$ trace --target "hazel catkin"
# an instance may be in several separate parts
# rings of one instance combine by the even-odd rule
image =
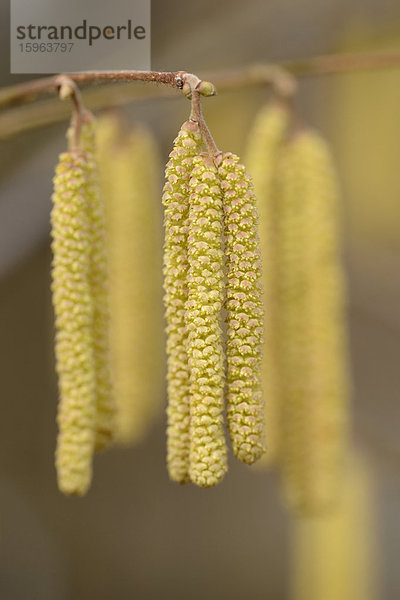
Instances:
[[[260,379],[263,333],[263,312],[261,282],[261,259],[257,229],[258,217],[255,197],[251,180],[236,155],[229,153],[218,156],[217,161],[223,196],[226,267],[226,279],[227,340],[226,345],[227,371],[227,418],[229,432],[235,456],[243,462],[251,464],[261,456],[264,450],[263,404]]]
[[[51,213],[53,262],[52,267],[52,288],[56,330],[56,368],[59,379],[60,399],[57,418],[59,429],[56,453],[56,461],[59,489],[67,494],[83,495],[90,485],[92,473],[92,459],[95,441],[94,436],[96,413],[96,373],[94,356],[93,303],[90,278],[91,264],[91,221],[88,208],[94,193],[92,185],[90,157],[82,153],[69,152],[61,154],[54,178],[53,208]]]
[[[144,436],[161,406],[163,382],[163,357],[162,282],[161,278],[162,254],[161,215],[157,175],[158,167],[158,155],[156,145],[150,133],[142,127],[136,126],[127,134],[116,115],[104,115],[98,119],[97,140],[101,187],[106,207],[107,240],[110,278],[111,343],[111,363],[116,407],[115,430],[116,441],[126,444],[139,442]]]
[[[279,253],[280,315],[279,319],[281,372],[283,391],[282,430],[282,472],[286,497],[291,507],[302,514],[320,512],[334,506],[340,493],[344,457],[346,450],[348,384],[347,380],[344,314],[344,290],[342,270],[340,263],[337,206],[338,202],[335,176],[328,147],[319,135],[308,129],[298,133],[282,153],[279,169],[280,196],[278,225]]]
[[[186,302],[187,352],[189,360],[190,378],[190,464],[189,470],[191,481],[202,487],[208,487],[214,485],[220,481],[227,469],[226,445],[223,428],[224,382],[224,358],[220,314],[223,302],[223,255],[222,246],[223,216],[221,188],[216,168],[211,157],[201,155],[193,159],[190,182],[188,248],[188,297]]]
[[[165,294],[164,298],[167,324],[167,377],[168,389],[167,462],[170,479],[182,483],[189,481],[190,429],[190,374],[187,351],[187,333],[185,319],[186,303],[188,299],[187,273],[189,268],[187,243],[189,218],[189,181],[194,157],[202,151],[202,139],[198,124],[192,121],[188,121],[183,124],[174,144],[165,172],[166,180],[163,195],[165,234],[164,261],[164,284]]]
[[[291,580],[292,591],[291,596],[294,600],[372,600],[376,597],[376,543],[374,539],[373,490],[372,479],[365,458],[351,451],[345,469],[342,494],[337,506],[328,514],[313,516],[298,516],[294,519],[292,537],[293,551],[293,576]]]
[[[284,141],[290,122],[290,113],[285,104],[274,100],[262,108],[256,118],[249,137],[245,163],[253,181],[259,215],[259,232],[262,261],[262,279],[264,311],[267,316],[267,328],[264,334],[263,354],[261,368],[261,382],[265,408],[265,427],[266,451],[261,460],[262,467],[276,463],[279,451],[281,396],[278,354],[278,324],[279,310],[278,287],[278,270],[279,254],[277,250],[276,223],[278,199],[276,185],[276,172],[279,152]]]
[[[97,160],[96,137],[96,131],[97,121],[90,112],[85,111],[82,117],[82,122],[80,130],[80,150],[86,154],[92,167],[88,173],[90,178],[93,191],[88,206],[88,212],[91,223],[91,258],[90,283],[94,309],[93,317],[94,343],[94,355],[96,374],[96,406],[95,445],[97,451],[106,447],[113,441],[115,425],[115,404],[111,380],[110,357],[110,325],[108,261],[106,239],[105,210],[104,199],[100,190],[100,179]],[[75,125],[75,119],[66,135],[71,147],[74,141],[73,136]]]

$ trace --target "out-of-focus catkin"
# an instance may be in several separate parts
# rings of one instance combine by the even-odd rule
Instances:
[[[227,469],[227,451],[223,428],[224,384],[224,357],[220,313],[222,308],[224,287],[222,238],[223,228],[223,212],[221,188],[216,168],[212,159],[204,155],[193,158],[191,177],[189,183],[190,188],[188,246],[188,298],[186,302],[187,348],[190,372],[190,466],[189,470],[191,481],[202,487],[208,487],[214,485],[220,481]]]
[[[264,413],[260,379],[263,336],[263,313],[261,283],[261,259],[257,229],[258,216],[252,183],[238,157],[230,152],[219,156],[217,160],[223,195],[226,266],[226,279],[227,340],[226,347],[227,369],[227,416],[229,432],[234,453],[239,460],[251,464],[261,456],[264,451]]]
[[[372,481],[365,460],[360,456],[350,456],[349,464],[346,468],[342,493],[339,503],[330,514],[311,517],[298,517],[294,519],[292,536],[293,552],[293,576],[291,580],[292,591],[291,598],[295,600],[375,600],[377,577],[374,536],[373,495]]]
[[[110,321],[108,292],[108,272],[105,223],[105,208],[103,198],[100,194],[96,147],[96,121],[90,113],[85,113],[80,132],[80,148],[87,156],[92,166],[90,173],[93,192],[88,205],[89,216],[91,223],[91,258],[90,283],[94,309],[93,317],[94,343],[94,355],[96,374],[96,399],[97,412],[95,429],[96,433],[95,442],[96,450],[103,449],[113,440],[114,432],[115,404],[111,381],[110,356]],[[73,143],[74,122],[67,135],[71,147]]]
[[[59,379],[60,399],[57,418],[59,429],[56,454],[56,461],[59,489],[65,493],[83,495],[91,483],[96,413],[96,372],[93,348],[94,344],[93,317],[94,309],[90,283],[92,261],[91,248],[92,234],[89,206],[96,198],[92,176],[93,165],[91,157],[78,151],[61,154],[54,178],[53,208],[51,213],[53,262],[52,267],[52,288],[56,325],[56,367]]]
[[[339,255],[338,212],[338,196],[335,176],[329,150],[319,135],[308,129],[297,134],[284,150],[279,165],[279,209],[278,220],[279,288],[279,329],[281,376],[283,389],[282,410],[282,466],[284,487],[289,504],[300,513],[314,513],[333,506],[339,494],[346,444],[347,404],[348,394],[344,332],[344,287]]]
[[[142,127],[136,127],[128,135],[124,134],[120,120],[115,115],[106,115],[98,119],[97,140],[101,185],[106,206],[107,240],[109,251],[111,325],[111,360],[116,407],[115,435],[117,440],[123,443],[134,443],[142,439],[161,406],[163,382],[163,352],[162,281],[162,247],[161,214],[157,182],[157,174],[159,162],[156,145],[150,133]]]
[[[168,358],[167,369],[168,392],[167,461],[169,474],[172,480],[182,483],[189,481],[190,430],[190,375],[187,351],[187,333],[185,321],[185,313],[188,294],[187,274],[189,267],[187,246],[189,211],[189,181],[194,157],[202,151],[202,139],[198,125],[194,122],[188,120],[183,125],[175,141],[165,173],[166,180],[163,197],[165,229],[164,266],[164,281],[167,328],[167,354]]]
[[[263,355],[261,369],[261,384],[265,409],[265,427],[266,451],[259,462],[264,466],[275,463],[278,454],[279,442],[279,426],[281,403],[281,397],[278,359],[278,333],[277,322],[279,307],[278,295],[277,266],[279,258],[276,246],[276,221],[277,209],[276,170],[279,151],[287,133],[290,122],[290,113],[284,104],[274,100],[261,109],[256,119],[249,137],[245,165],[253,180],[259,215],[259,234],[262,259],[262,278],[264,311],[266,315],[266,329],[264,333]]]

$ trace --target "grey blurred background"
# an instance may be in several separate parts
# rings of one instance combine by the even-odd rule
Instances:
[[[58,153],[64,149],[66,122],[0,141],[0,378],[2,391],[0,429],[0,595],[2,600],[137,599],[289,599],[289,521],[281,505],[275,475],[231,462],[229,474],[217,489],[203,490],[169,483],[165,466],[165,419],[162,415],[144,444],[128,450],[115,449],[96,459],[93,488],[85,499],[66,499],[57,491],[54,461],[57,391],[54,373],[50,275],[49,218],[52,174]],[[375,484],[377,549],[381,600],[395,600],[400,597],[400,573],[396,563],[400,544],[400,445],[399,441],[400,337],[400,173],[397,164],[400,153],[400,70],[382,74],[334,76],[302,80],[297,103],[304,116],[333,143],[344,194],[345,263],[349,279],[349,321],[354,390],[353,438],[368,460]],[[185,2],[152,0],[152,65],[153,69],[203,71],[257,62],[299,58],[343,50],[394,47],[400,49],[400,8],[397,0],[298,0],[247,0]],[[206,101],[204,111],[219,148],[242,153],[249,124],[267,96],[263,89],[222,93]],[[124,109],[129,119],[146,122],[159,139],[164,162],[181,122],[186,118],[190,106],[184,98],[143,101]],[[9,74],[8,3],[1,1],[0,85],[24,80]]]

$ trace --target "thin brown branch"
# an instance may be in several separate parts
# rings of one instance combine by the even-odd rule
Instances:
[[[280,64],[256,63],[245,67],[215,71],[204,74],[203,80],[208,80],[213,82],[217,88],[217,91],[228,91],[240,88],[245,86],[262,85],[269,84],[278,95],[286,97],[292,96],[297,91],[297,82],[294,76],[286,69],[282,68]]]
[[[86,84],[93,83],[98,84],[118,81],[131,82],[135,81],[161,83],[178,89],[182,88],[181,73],[171,72],[147,71],[92,71],[90,72],[84,72],[68,74],[68,78],[76,83]],[[9,107],[34,100],[42,95],[57,92],[58,88],[59,75],[38,79],[11,86],[0,90],[0,107]]]
[[[296,77],[317,76],[380,69],[400,68],[400,52],[394,53],[339,54],[314,57],[309,59],[288,61],[276,64],[254,64],[242,68],[230,69],[206,73],[202,79],[212,81],[220,92],[256,85],[270,84],[280,97],[292,97],[297,85]],[[122,105],[135,101],[158,97],[173,97],[172,88],[181,89],[185,83],[182,79],[183,72],[133,71],[120,71],[116,72],[85,72],[68,75],[75,82],[81,84],[104,84],[98,87],[83,89],[84,104],[93,110]],[[18,104],[29,102],[47,94],[56,92],[56,76],[36,80],[0,89],[0,107],[15,107],[0,114],[0,139],[9,137],[18,133],[63,120],[69,117],[69,111],[56,100],[43,100],[30,106],[18,106]],[[155,82],[164,84],[163,89],[125,85],[133,81]]]
[[[6,139],[21,133],[70,119],[70,107],[54,98],[46,98],[28,105],[22,105],[8,110],[0,111],[0,139]],[[121,83],[116,83],[82,89],[83,104],[92,111],[121,106],[134,102],[143,101],[159,98],[172,98],[176,97],[172,89],[165,87],[159,88],[144,86],[132,86]]]
[[[286,61],[280,64],[281,67],[296,77],[327,75],[349,72],[383,69],[400,68],[400,52],[393,52],[391,53],[361,53],[343,54],[325,55],[308,59],[300,60]]]
[[[272,83],[280,93],[292,93],[295,86],[292,76],[311,76],[353,71],[400,67],[400,52],[394,53],[337,54],[315,57],[307,59],[293,60],[275,64],[255,64],[244,68],[227,70],[211,73],[203,78],[212,81],[220,88],[228,89],[250,83]],[[174,88],[182,88],[181,78],[185,76],[185,72],[135,71],[92,71],[68,74],[69,78],[79,84],[141,81],[165,84]],[[9,107],[24,102],[29,102],[41,95],[54,92],[58,76],[51,76],[4,88],[0,92],[0,106]]]

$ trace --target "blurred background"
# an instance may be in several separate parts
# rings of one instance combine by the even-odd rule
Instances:
[[[64,498],[57,489],[54,462],[57,396],[53,351],[53,317],[51,308],[49,219],[52,176],[58,153],[65,149],[66,121],[0,140],[0,370],[1,392],[0,447],[0,593],[2,600],[145,599],[290,599],[290,520],[283,508],[275,475],[230,461],[230,472],[221,485],[209,490],[170,483],[165,466],[165,414],[161,414],[147,439],[134,449],[114,449],[96,459],[94,482],[87,498]],[[393,600],[400,598],[400,575],[397,560],[400,543],[400,400],[400,166],[400,69],[301,79],[297,105],[308,122],[322,131],[332,145],[343,192],[344,261],[348,277],[350,345],[353,382],[352,438],[364,457],[372,480],[374,518],[371,524],[376,570],[371,598]],[[258,62],[306,58],[314,55],[341,51],[400,50],[400,8],[397,0],[322,0],[317,3],[310,0],[247,0],[184,2],[152,0],[152,69],[198,72]],[[261,87],[222,93],[204,102],[204,113],[219,148],[243,154],[248,127],[268,95]],[[123,109],[129,119],[145,122],[158,138],[165,163],[177,130],[188,115],[189,103],[182,97],[137,102]],[[0,82],[3,86],[25,79],[9,74],[9,16],[7,3],[1,2]]]

